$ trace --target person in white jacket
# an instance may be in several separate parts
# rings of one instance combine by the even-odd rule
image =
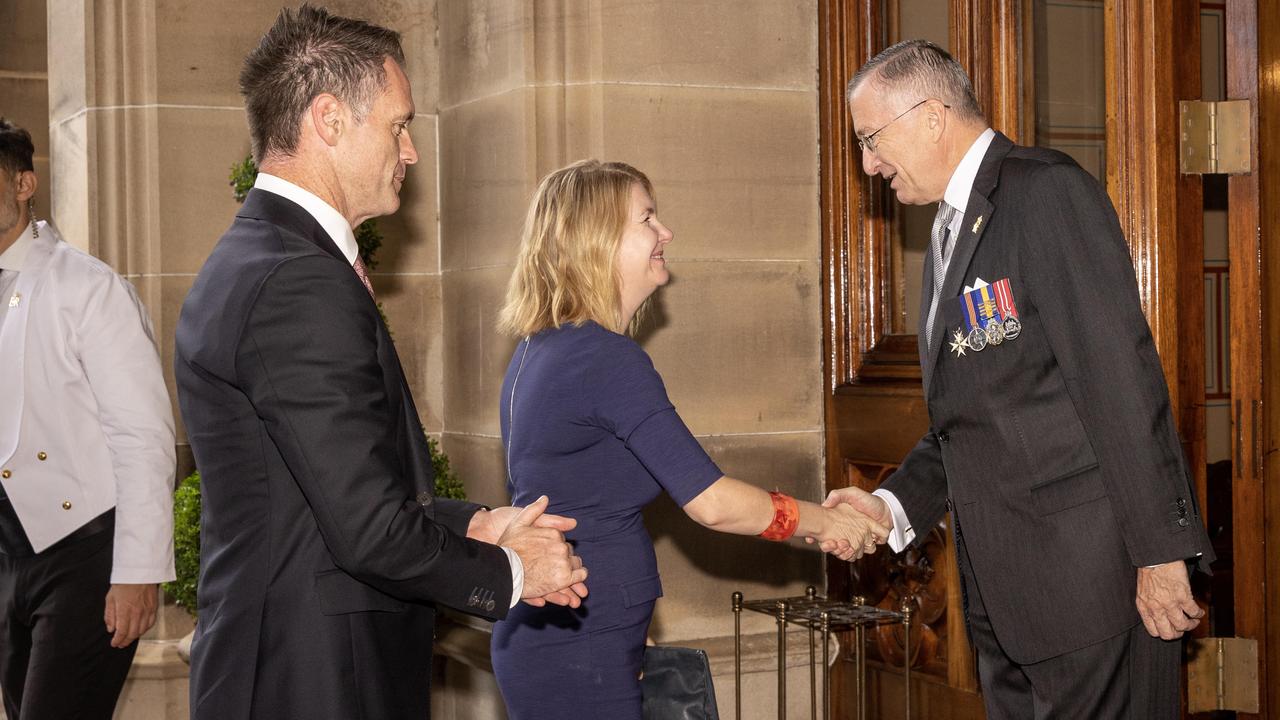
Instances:
[[[159,583],[174,578],[172,497],[175,467],[174,423],[149,317],[131,285],[102,262],[63,241],[52,224],[34,219],[33,200],[38,181],[32,162],[34,147],[26,131],[0,118],[0,687],[9,719],[111,718],[140,638],[155,622]]]

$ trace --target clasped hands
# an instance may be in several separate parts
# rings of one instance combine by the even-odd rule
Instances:
[[[824,532],[804,538],[807,543],[818,543],[821,550],[845,561],[857,560],[866,554],[874,553],[877,547],[886,543],[893,526],[891,511],[884,500],[855,487],[832,490],[822,504],[824,511]]]
[[[524,508],[510,506],[478,511],[472,518],[466,537],[511,549],[519,556],[524,572],[522,600],[531,605],[541,607],[548,603],[576,608],[588,593],[585,583],[588,572],[563,535],[578,525],[575,519],[544,513],[550,500],[544,496]]]

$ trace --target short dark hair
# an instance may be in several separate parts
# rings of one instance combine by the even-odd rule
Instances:
[[[24,171],[34,171],[33,159],[34,151],[34,145],[29,132],[6,119],[0,116],[0,169],[6,174],[11,176]]]
[[[398,32],[366,22],[332,15],[305,2],[296,11],[285,8],[254,50],[246,56],[240,76],[240,90],[245,99],[254,158],[258,162],[273,154],[291,155],[297,148],[301,117],[313,99],[323,93],[330,93],[351,107],[358,123],[362,122],[377,96],[388,85],[383,63],[388,56],[403,68],[405,62]]]
[[[945,50],[933,43],[925,40],[914,39],[900,42],[880,52],[858,70],[848,84],[846,102],[851,98],[854,90],[869,78],[891,91],[911,90],[918,100],[937,98],[965,119],[980,120],[985,117],[976,98],[971,81],[963,67]]]

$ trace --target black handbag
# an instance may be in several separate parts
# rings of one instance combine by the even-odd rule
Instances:
[[[719,720],[715,696],[708,659],[705,651],[691,648],[666,646],[648,646],[645,650],[641,683],[643,700],[643,719],[648,720]]]

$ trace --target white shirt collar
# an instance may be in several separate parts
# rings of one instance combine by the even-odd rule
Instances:
[[[354,264],[359,250],[350,224],[337,210],[313,193],[293,183],[276,176],[263,172],[259,172],[254,187],[283,197],[299,205],[314,218],[331,238],[349,262]]]
[[[958,211],[957,217],[964,214],[978,171],[996,132],[988,127],[972,144],[953,173],[944,194],[944,201]]]
[[[32,232],[32,226],[29,222],[26,228],[14,243],[0,255],[0,270],[22,271],[27,256],[34,239]]]

